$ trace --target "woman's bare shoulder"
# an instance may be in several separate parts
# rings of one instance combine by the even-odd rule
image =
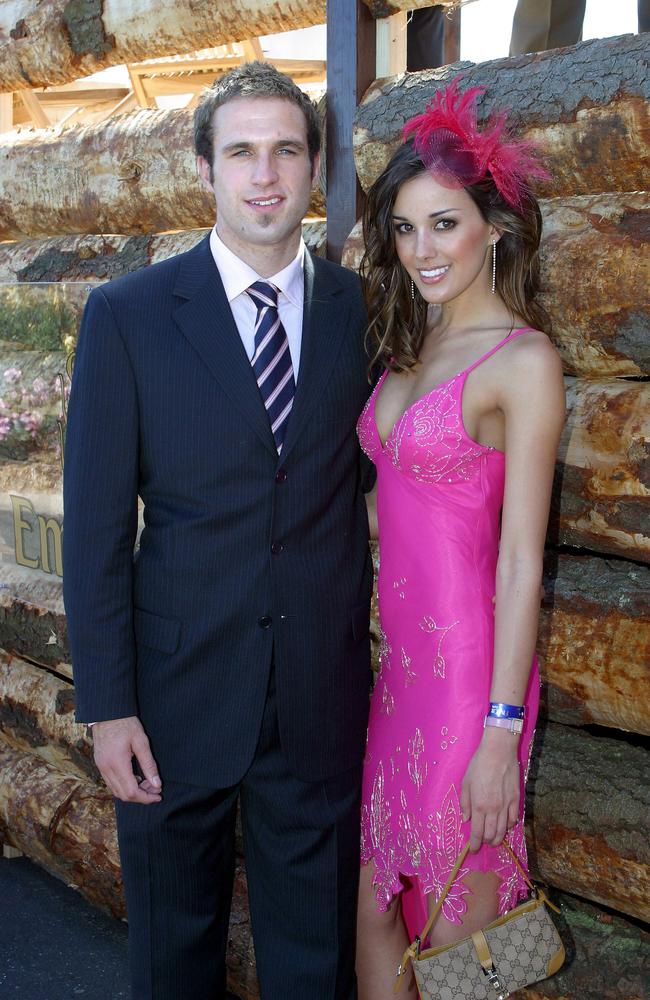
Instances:
[[[539,330],[530,329],[518,335],[504,356],[505,365],[508,369],[509,374],[515,374],[526,381],[546,376],[553,378],[562,378],[562,362],[559,352],[547,334]]]

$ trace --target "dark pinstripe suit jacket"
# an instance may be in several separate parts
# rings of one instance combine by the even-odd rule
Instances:
[[[90,294],[80,333],[68,417],[65,465],[64,593],[75,676],[78,721],[91,721],[140,715],[164,778],[223,788],[239,780],[253,757],[274,652],[281,739],[295,775],[318,780],[357,765],[362,757],[368,705],[369,667],[368,619],[372,577],[355,423],[369,393],[363,344],[364,311],[356,274],[306,254],[303,341],[295,401],[281,460],[277,457],[268,419],[206,239],[192,251],[108,284]],[[138,494],[146,505],[139,554],[133,559]]]

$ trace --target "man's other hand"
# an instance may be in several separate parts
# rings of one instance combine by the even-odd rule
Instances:
[[[95,723],[92,728],[95,761],[105,782],[114,796],[122,801],[149,804],[161,801],[162,785],[155,760],[152,755],[148,738],[139,719],[134,716],[115,720],[104,721]],[[133,772],[132,757],[136,758],[143,779],[138,779]]]

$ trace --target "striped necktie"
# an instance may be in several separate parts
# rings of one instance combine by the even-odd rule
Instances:
[[[251,362],[269,418],[278,453],[281,451],[295,392],[295,382],[287,335],[280,319],[277,304],[278,290],[268,282],[257,281],[246,290],[257,307],[254,339],[255,349]]]

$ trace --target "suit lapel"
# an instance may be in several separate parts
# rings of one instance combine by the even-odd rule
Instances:
[[[333,283],[330,268],[326,271],[321,261],[307,252],[305,256],[305,290],[300,365],[294,402],[282,451],[283,462],[295,443],[319,395],[328,382],[345,334],[349,304],[341,285]]]
[[[173,317],[188,341],[216,379],[235,407],[249,423],[269,450],[277,453],[266,412],[249,359],[246,354],[229,305],[218,270],[214,262],[207,237],[194,250],[189,252],[181,264],[174,289],[174,294],[185,300],[173,313]]]

